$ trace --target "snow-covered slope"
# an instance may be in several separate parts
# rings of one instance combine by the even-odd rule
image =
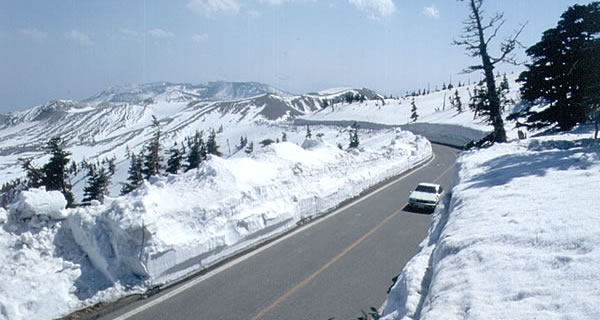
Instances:
[[[383,319],[590,319],[600,319],[600,277],[597,271],[600,261],[600,221],[598,217],[598,187],[600,183],[600,148],[597,142],[589,139],[592,133],[586,132],[540,137],[494,146],[488,149],[464,153],[458,160],[458,170],[444,208],[440,208],[434,213],[432,225],[416,256],[408,262],[388,297]]]
[[[290,94],[262,83],[250,82],[232,82],[216,81],[198,85],[194,85],[186,83],[174,83],[164,82],[115,87],[103,91],[92,97],[86,99],[82,102],[101,103],[108,103],[106,102],[121,104],[125,103],[132,104],[142,104],[151,100],[160,100],[170,102],[179,102],[203,100],[236,100],[249,98],[267,94],[274,94],[282,96],[291,96]]]
[[[126,168],[125,156],[128,150],[139,153],[152,136],[152,116],[156,116],[161,122],[161,128],[164,133],[164,146],[170,146],[199,131],[223,128],[224,132],[217,137],[219,144],[223,146],[229,144],[229,149],[240,140],[240,136],[248,136],[257,143],[268,138],[274,140],[286,129],[279,129],[277,134],[258,135],[254,132],[265,132],[260,127],[292,120],[299,116],[320,110],[323,99],[332,99],[345,92],[370,92],[366,89],[341,91],[331,95],[309,95],[293,96],[263,84],[253,83],[238,83],[212,82],[204,85],[159,83],[136,86],[112,88],[82,102],[64,100],[52,101],[25,111],[6,115],[0,123],[0,184],[22,177],[24,173],[19,162],[18,158],[34,158],[34,164],[41,165],[47,161],[42,147],[52,138],[58,136],[64,139],[74,161],[79,162],[85,159],[89,161],[116,157],[121,169]],[[112,180],[116,184],[124,181],[121,176]],[[76,185],[83,179],[79,178],[74,181]],[[82,189],[82,185],[75,188]]]
[[[328,107],[301,117],[304,120],[316,123],[333,123],[341,121],[352,121],[359,120],[371,123],[391,125],[402,125],[406,129],[429,137],[443,143],[448,143],[453,131],[457,131],[457,135],[462,138],[458,139],[455,143],[464,143],[465,139],[481,137],[491,131],[491,127],[478,118],[474,118],[474,112],[468,108],[468,103],[476,84],[434,92],[414,97],[414,102],[417,107],[418,121],[411,120],[413,97],[406,97],[398,99],[371,99],[364,102],[356,102],[349,104],[342,100]],[[510,91],[506,97],[516,102],[519,101],[519,86],[516,82],[517,74],[511,74],[507,76]],[[450,99],[455,97],[457,91],[462,103],[462,112],[458,112],[450,103]],[[513,122],[506,122],[508,138],[517,138],[517,133]],[[504,112],[505,117],[511,113],[515,105],[511,105]],[[324,93],[333,94],[343,89],[333,89]],[[502,81],[503,77],[496,77],[497,82]],[[443,127],[437,126],[443,123]]]
[[[212,157],[197,169],[181,174],[151,179],[130,195],[107,199],[105,203],[74,209],[64,209],[65,201],[60,193],[35,190],[25,193],[6,211],[0,210],[0,319],[49,319],[101,301],[111,301],[124,295],[143,291],[207,267],[226,257],[294,227],[298,224],[324,213],[381,181],[404,172],[431,157],[431,145],[426,139],[398,129],[360,131],[364,147],[349,151],[340,150],[334,143],[348,137],[347,129],[313,127],[313,133],[323,133],[323,138],[304,140],[301,146],[292,142],[277,143],[258,149],[251,157],[238,153],[228,159]],[[297,141],[304,132],[297,134],[289,134],[290,141]]]
[[[73,160],[78,162],[84,159],[91,160],[114,157],[122,161],[128,149],[138,153],[152,135],[151,121],[153,115],[158,117],[165,133],[165,145],[171,146],[175,141],[181,142],[185,136],[193,135],[197,129],[206,132],[223,126],[225,130],[233,129],[241,134],[238,127],[249,126],[253,124],[287,120],[315,108],[313,99],[303,104],[297,101],[306,101],[301,98],[285,98],[268,94],[261,96],[239,100],[219,101],[181,101],[155,97],[141,104],[116,104],[108,102],[78,103],[71,101],[54,101],[19,113],[11,114],[0,125],[0,184],[24,176],[18,159],[29,157],[36,159],[35,163],[41,165],[47,160],[44,156],[43,146],[53,137],[58,136],[65,139],[68,150],[73,153]],[[218,137],[220,144],[225,144],[228,139],[233,143],[238,142],[240,137],[226,134]]]

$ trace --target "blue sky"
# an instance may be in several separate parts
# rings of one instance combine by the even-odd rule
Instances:
[[[398,95],[421,88],[440,86],[444,82],[479,78],[479,74],[461,75],[462,68],[478,61],[466,56],[463,49],[450,43],[461,34],[462,23],[468,13],[464,2],[452,0],[186,0],[162,1],[158,0],[96,1],[70,0],[2,0],[0,7],[0,112],[20,110],[54,99],[83,99],[111,86],[161,81],[198,83],[215,80],[263,82],[293,93],[302,93],[340,86],[368,87],[384,94]],[[507,34],[527,23],[520,40],[527,48],[538,41],[543,31],[556,25],[561,13],[575,3],[585,4],[592,1],[542,0],[486,0],[484,6],[487,16],[503,10],[506,20],[503,31]],[[510,72],[521,69],[504,65],[499,72]],[[518,49],[520,58],[525,60],[524,49]]]

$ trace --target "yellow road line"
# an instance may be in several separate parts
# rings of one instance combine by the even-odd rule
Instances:
[[[304,286],[320,274],[327,269],[333,264],[340,259],[374,233],[381,227],[391,219],[400,213],[403,209],[399,209],[391,215],[389,216],[369,231],[359,239],[357,240],[328,262],[319,269],[310,275],[301,282],[291,289],[284,294],[271,304],[262,310],[255,316],[251,320],[257,320],[264,316],[266,313],[274,308],[293,294],[299,289]],[[406,204],[402,206],[403,208]]]

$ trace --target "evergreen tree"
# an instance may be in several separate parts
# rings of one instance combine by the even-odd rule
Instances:
[[[417,121],[419,116],[418,117],[416,102],[415,104],[415,100],[413,97],[411,104],[411,113],[410,120],[411,118],[412,122],[416,122]]]
[[[509,92],[510,94],[510,89],[508,81],[508,80],[505,73],[499,86],[498,87],[498,94],[501,106],[502,111],[504,111],[504,108],[508,105],[513,103],[513,102],[508,96]]]
[[[275,142],[271,139],[265,139],[260,142],[263,148],[264,147],[265,147]]]
[[[116,157],[113,157],[107,161],[108,168],[108,172],[111,176],[115,174],[116,168]]]
[[[347,103],[350,104],[354,101],[354,94],[351,92],[347,92],[344,96]]]
[[[20,158],[19,161],[21,161],[21,166],[26,173],[26,188],[37,188],[42,186],[42,179],[44,175],[42,170],[34,166],[32,162],[34,160],[31,158]]]
[[[463,108],[462,103],[458,90],[456,90],[454,96],[454,98],[451,97],[452,104],[459,114],[463,112],[462,106]]]
[[[177,142],[175,142],[174,146],[170,149],[169,150],[169,158],[167,162],[167,167],[166,172],[173,174],[177,174],[178,172],[181,168],[184,155],[184,153],[178,146]]]
[[[143,172],[146,179],[152,176],[156,176],[160,174],[161,169],[163,168],[162,163],[163,160],[160,154],[161,148],[160,144],[161,134],[160,124],[156,117],[152,115],[153,121],[152,126],[155,130],[153,138],[150,142],[146,147],[146,153],[145,155]]]
[[[219,146],[217,145],[216,138],[216,134],[214,130],[211,130],[211,133],[210,133],[206,143],[206,153],[218,156],[222,156],[222,154],[219,150]]]
[[[583,103],[588,106],[587,115],[594,125],[595,127],[594,139],[598,139],[598,135],[600,130],[600,53],[600,41],[595,41],[594,43],[587,46],[585,50],[586,51],[585,55],[589,57],[589,64],[588,66],[590,70],[596,70],[586,74],[584,80],[585,84],[582,90],[584,98]]]
[[[480,82],[473,90],[473,93],[469,102],[469,107],[474,113],[474,118],[482,118],[486,123],[491,124],[492,120],[490,115],[492,111],[491,110],[491,106],[487,92],[487,86],[485,86],[484,82]]]
[[[355,121],[352,126],[352,128],[349,133],[350,137],[349,149],[350,148],[356,148],[359,146],[359,142],[358,131],[359,126]]]
[[[85,205],[90,205],[91,201],[95,200],[103,202],[105,197],[109,193],[110,177],[109,172],[103,167],[98,171],[95,167],[91,167],[88,172],[88,177],[86,186],[84,189],[84,197],[82,203]]]
[[[593,2],[586,5],[575,5],[568,8],[562,15],[556,27],[549,29],[544,32],[541,40],[525,51],[533,63],[527,65],[527,70],[520,74],[518,81],[523,82],[521,89],[521,99],[530,103],[530,107],[525,109],[519,116],[526,118],[526,126],[530,129],[539,128],[555,125],[560,130],[569,130],[578,124],[587,121],[590,109],[589,98],[598,92],[598,74],[600,74],[600,67],[595,61],[600,54],[600,2]],[[539,103],[549,104],[549,107],[539,111],[531,110]]]
[[[40,182],[45,186],[47,191],[55,190],[60,191],[64,196],[67,201],[67,206],[71,208],[74,204],[74,198],[71,189],[71,185],[67,180],[67,166],[70,161],[69,157],[71,153],[64,150],[63,141],[60,137],[55,137],[50,140],[46,146],[46,150],[51,156],[49,162],[45,164],[41,171],[42,171],[43,175]]]
[[[245,147],[247,143],[247,141],[242,135],[240,138],[240,143],[238,147],[238,149],[241,149]]]
[[[249,142],[251,143],[247,145],[245,150],[246,154],[251,155],[249,154],[253,153],[253,142]]]
[[[198,168],[201,162],[206,158],[205,149],[205,145],[202,138],[203,133],[201,131],[197,131],[194,137],[188,140],[189,152],[187,158],[187,162],[186,171],[193,169]]]
[[[89,205],[91,201],[91,200],[96,199],[97,195],[97,193],[95,187],[95,180],[97,179],[97,175],[96,171],[94,167],[91,167],[88,169],[86,186],[84,188],[84,193],[82,201],[83,206],[84,205]]]
[[[128,178],[126,183],[124,183],[121,189],[121,195],[127,194],[136,189],[143,181],[143,175],[142,171],[143,167],[143,154],[137,155],[133,152],[131,152],[130,157],[130,165],[128,171]]]

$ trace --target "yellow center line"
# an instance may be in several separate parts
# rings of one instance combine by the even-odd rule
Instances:
[[[320,274],[327,269],[333,264],[340,259],[366,239],[375,232],[386,223],[401,212],[402,212],[402,209],[399,209],[395,212],[389,216],[368,232],[345,249],[335,257],[328,262],[316,271],[310,275],[271,304],[262,310],[255,316],[251,320],[257,320],[264,316],[268,312],[274,308],[293,294],[299,289],[304,286]],[[402,207],[402,208],[406,206],[406,202]]]
[[[250,320],[257,320],[263,317],[268,312],[284,301],[323,272],[357,246],[378,230],[381,227],[394,217],[403,211],[403,209],[399,209],[389,216],[368,232],[349,246],[328,262],[284,294],[268,306],[263,309],[255,316]],[[434,180],[435,182],[445,175],[448,171],[455,166],[451,166]],[[409,203],[406,203],[400,207],[403,208]]]

